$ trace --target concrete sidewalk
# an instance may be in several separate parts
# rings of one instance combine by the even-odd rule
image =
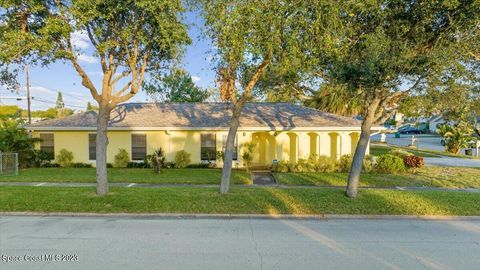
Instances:
[[[379,190],[390,190],[413,191],[442,191],[465,192],[472,192],[476,193],[480,192],[480,189],[476,188],[453,188],[431,187],[402,187],[398,186],[392,187],[367,187],[359,187],[359,189],[364,190],[372,189]],[[178,187],[214,188],[218,188],[220,185],[204,184],[155,184],[133,183],[109,183],[109,187],[139,188],[155,188]],[[0,182],[0,186],[19,186],[42,187],[95,187],[97,183],[72,183],[50,182]],[[345,189],[345,186],[318,186],[296,185],[254,185],[233,185],[234,187],[255,188],[280,188],[284,189],[288,188],[311,189]]]

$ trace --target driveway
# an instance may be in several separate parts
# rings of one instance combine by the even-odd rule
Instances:
[[[420,269],[478,269],[480,262],[480,221],[370,220],[357,219],[320,221],[316,220],[232,219],[107,218],[96,217],[0,217],[0,253],[11,258],[21,258],[15,262],[0,261],[0,269],[231,269]],[[72,262],[47,262],[43,261],[25,262],[23,258],[35,258],[49,254],[72,255],[79,260]]]

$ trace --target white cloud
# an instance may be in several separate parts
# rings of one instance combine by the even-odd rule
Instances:
[[[98,59],[95,57],[84,54],[80,54],[79,56],[78,54],[78,61],[84,63],[89,64],[93,64],[98,62]]]
[[[191,78],[193,82],[197,82],[201,80],[201,77],[195,76],[191,76]]]
[[[87,49],[90,45],[90,41],[88,35],[85,31],[77,31],[72,34],[71,39],[72,45],[77,49]]]
[[[87,71],[87,75],[88,74],[92,76],[98,76],[103,77],[103,75],[104,75],[102,71]]]
[[[33,94],[37,93],[46,94],[55,94],[58,92],[41,86],[32,86],[31,85],[30,90],[32,93]]]

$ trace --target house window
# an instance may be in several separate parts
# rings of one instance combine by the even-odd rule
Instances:
[[[53,160],[54,158],[54,134],[52,133],[44,133],[39,136],[41,140],[40,143],[40,150],[48,155],[48,159]]]
[[[206,161],[216,160],[216,134],[214,133],[202,133],[201,136],[201,160],[208,160]]]
[[[131,148],[132,154],[132,160],[143,160],[146,156],[146,135],[144,134],[132,134],[131,136],[131,140],[132,150]]]
[[[89,160],[96,160],[96,134],[88,134],[89,146]]]
[[[237,142],[238,144],[238,139],[239,138],[235,137],[234,144],[233,156],[233,160],[237,160],[238,156],[238,147]],[[222,150],[225,154],[226,149],[227,139],[228,135],[226,134],[225,133],[222,137]]]

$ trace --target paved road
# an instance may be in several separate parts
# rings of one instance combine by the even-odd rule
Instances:
[[[424,160],[426,165],[440,166],[453,167],[480,167],[480,159],[471,159],[453,158],[449,157],[433,158],[426,157]]]
[[[363,220],[332,220],[328,221],[308,220],[224,219],[183,219],[71,217],[0,217],[0,253],[9,256],[56,254],[73,254],[78,256],[78,262],[0,262],[0,269],[191,269],[379,269],[478,269],[480,262],[480,221]]]
[[[444,151],[445,147],[440,144],[441,136],[425,135],[414,135],[417,140],[418,148],[432,150],[440,151]],[[386,142],[391,145],[404,146],[408,146],[411,142],[411,135],[404,135],[402,134],[400,138],[395,138],[393,134],[387,134]],[[372,135],[372,141],[380,141],[380,135]]]

